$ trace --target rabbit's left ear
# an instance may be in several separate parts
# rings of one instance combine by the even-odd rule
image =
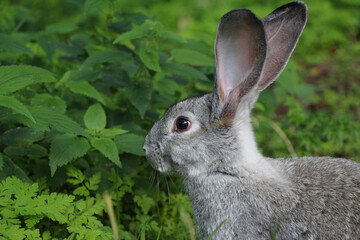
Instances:
[[[262,20],[265,29],[267,42],[267,52],[266,59],[261,78],[258,83],[257,88],[258,91],[262,91],[276,79],[284,69],[298,41],[307,20],[307,7],[305,3],[297,1],[279,7]]]
[[[222,115],[229,117],[234,116],[238,105],[245,95],[257,84],[263,68],[266,54],[266,39],[263,24],[249,9],[238,9],[230,12],[223,16],[219,23],[215,43],[216,74],[215,89],[214,89],[219,105],[217,111],[222,111]]]

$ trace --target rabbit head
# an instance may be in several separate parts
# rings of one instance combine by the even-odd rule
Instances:
[[[232,169],[236,169],[239,163],[261,158],[256,145],[250,122],[250,112],[260,92],[273,82],[283,70],[298,40],[306,22],[307,10],[306,5],[301,2],[293,2],[277,9],[261,21],[249,9],[236,9],[223,16],[219,23],[215,42],[216,78],[213,92],[200,97],[189,98],[174,105],[167,112],[153,127],[145,139],[144,148],[148,159],[154,168],[162,172],[175,172],[182,175],[192,175],[221,171],[231,174]]]

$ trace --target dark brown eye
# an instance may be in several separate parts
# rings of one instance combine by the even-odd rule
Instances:
[[[191,126],[191,122],[185,117],[179,117],[175,120],[174,125],[174,130],[177,132],[183,132],[189,130]]]

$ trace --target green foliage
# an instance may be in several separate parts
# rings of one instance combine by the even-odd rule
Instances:
[[[233,8],[248,7],[262,17],[282,3],[262,0],[250,1],[184,1],[94,0],[76,1],[5,1],[0,2],[0,178],[0,238],[9,239],[113,239],[113,232],[102,195],[106,191],[112,199],[120,239],[196,239],[195,226],[189,201],[183,193],[179,179],[156,178],[157,190],[149,179],[153,172],[145,160],[142,147],[146,133],[171,104],[187,97],[198,95],[212,91],[214,73],[213,42],[218,20],[225,13]],[[309,2],[309,21],[292,60],[276,82],[276,86],[263,92],[255,106],[254,127],[263,154],[270,157],[297,155],[327,155],[350,158],[360,161],[359,69],[355,60],[359,56],[360,46],[356,38],[360,31],[356,10],[359,5],[353,0]],[[186,39],[168,28],[178,30]],[[188,6],[186,12],[182,11],[184,3]],[[160,19],[148,17],[137,10]]]

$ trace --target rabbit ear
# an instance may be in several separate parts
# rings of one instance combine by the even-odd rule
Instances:
[[[267,41],[267,54],[262,76],[258,84],[257,90],[262,91],[278,77],[283,70],[289,59],[296,45],[306,23],[307,17],[307,6],[302,2],[292,2],[278,8],[262,20],[265,29]]]
[[[230,12],[223,16],[219,23],[215,43],[216,72],[215,91],[220,102],[220,105],[224,106],[222,115],[232,113],[232,116],[236,111],[237,107],[241,100],[257,83],[261,73],[264,64],[266,53],[266,40],[265,33],[262,22],[248,9],[238,9]]]

